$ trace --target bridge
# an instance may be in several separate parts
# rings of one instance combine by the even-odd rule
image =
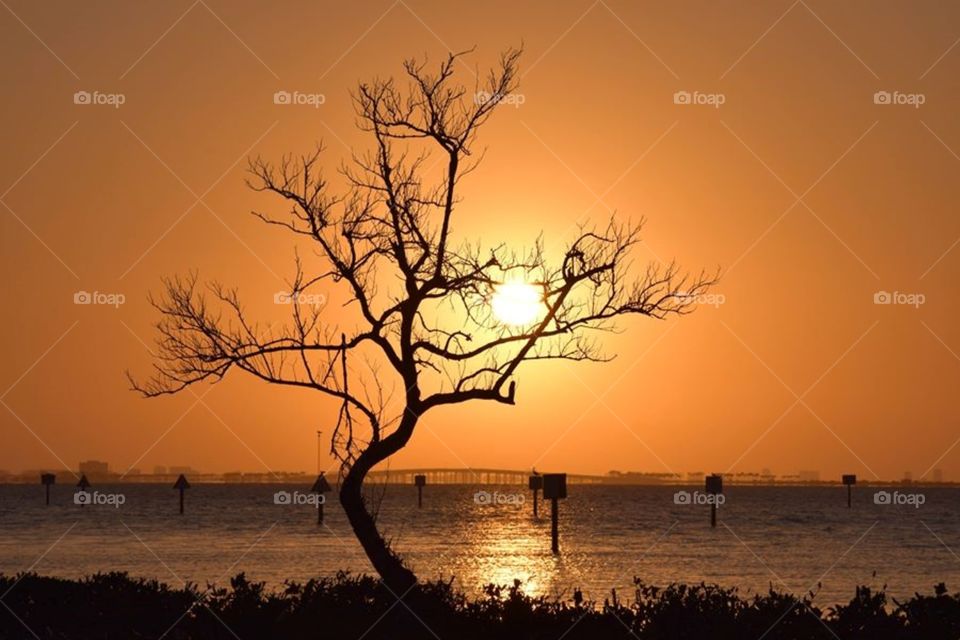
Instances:
[[[368,473],[368,479],[378,482],[393,484],[413,484],[415,475],[426,475],[427,484],[502,485],[514,485],[526,487],[531,470],[517,470],[482,468],[421,468],[419,469],[405,469],[375,470]],[[580,474],[567,474],[567,483],[584,484],[599,484],[607,481],[604,476]]]

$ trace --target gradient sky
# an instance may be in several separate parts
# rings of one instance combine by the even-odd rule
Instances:
[[[293,239],[248,215],[254,207],[280,212],[281,204],[244,188],[246,157],[306,151],[323,138],[330,172],[369,141],[356,130],[348,92],[360,79],[399,74],[403,57],[478,47],[468,61],[482,70],[507,46],[523,44],[521,105],[502,107],[481,134],[487,160],[464,184],[455,233],[524,246],[542,232],[548,246],[568,240],[578,219],[647,216],[644,260],[677,260],[691,269],[722,268],[721,303],[679,320],[627,319],[606,347],[619,356],[613,363],[532,365],[519,378],[517,407],[469,405],[431,413],[393,465],[400,466],[472,466],[577,471],[819,471],[891,478],[941,467],[947,479],[960,480],[960,424],[956,396],[960,375],[957,278],[960,273],[960,180],[960,6],[931,2],[529,2],[169,2],[7,2],[0,10],[4,112],[0,176],[4,313],[0,469],[74,468],[80,459],[106,459],[114,469],[179,464],[209,470],[314,470],[316,429],[330,429],[336,406],[314,393],[276,388],[238,376],[170,398],[145,400],[130,392],[123,371],[148,372],[155,314],[146,301],[163,276],[199,269],[201,276],[237,285],[251,312],[269,321],[280,316],[272,297],[292,274]],[[324,94],[320,107],[273,104],[278,90]],[[121,307],[73,304],[80,290],[124,294]],[[74,104],[76,91],[123,94],[123,106]],[[723,94],[722,106],[674,104],[676,91]],[[923,294],[921,306],[874,304],[877,291]],[[923,105],[875,104],[876,91],[923,95]],[[339,311],[330,303],[325,321],[336,325]]]

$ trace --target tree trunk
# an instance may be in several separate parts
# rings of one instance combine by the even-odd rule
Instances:
[[[362,491],[364,479],[372,468],[403,447],[411,436],[417,421],[414,413],[407,411],[397,430],[382,440],[371,444],[361,453],[351,466],[342,482],[339,498],[355,535],[374,568],[386,586],[400,599],[417,584],[416,576],[389,547],[386,541],[377,529],[374,518],[367,509]]]
[[[403,596],[416,584],[417,580],[413,572],[404,566],[400,558],[390,550],[385,540],[378,530],[373,517],[367,509],[362,493],[362,484],[367,470],[360,472],[356,463],[347,474],[341,487],[339,498],[355,535],[374,568],[388,588],[399,598]]]

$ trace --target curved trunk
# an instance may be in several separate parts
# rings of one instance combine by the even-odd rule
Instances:
[[[362,491],[364,480],[371,469],[404,446],[411,436],[417,421],[414,413],[407,412],[398,429],[385,439],[371,444],[358,456],[345,476],[341,486],[339,498],[356,537],[377,573],[396,597],[401,598],[417,584],[416,576],[389,547],[377,528],[374,518],[367,509]]]
[[[392,552],[377,528],[373,517],[366,508],[362,493],[362,483],[367,471],[359,473],[356,464],[348,473],[342,485],[339,498],[355,535],[374,568],[388,587],[400,598],[407,593],[417,582],[416,576],[404,565],[399,557]]]

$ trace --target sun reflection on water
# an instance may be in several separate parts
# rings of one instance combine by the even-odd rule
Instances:
[[[471,504],[465,517],[468,521],[463,540],[466,548],[456,561],[457,581],[468,591],[476,591],[481,586],[489,584],[510,587],[519,579],[523,593],[532,596],[571,596],[571,589],[580,585],[582,567],[590,564],[590,560],[578,553],[565,552],[558,556],[550,552],[550,520],[541,512],[540,518],[533,518],[531,504],[523,502],[515,505]]]

